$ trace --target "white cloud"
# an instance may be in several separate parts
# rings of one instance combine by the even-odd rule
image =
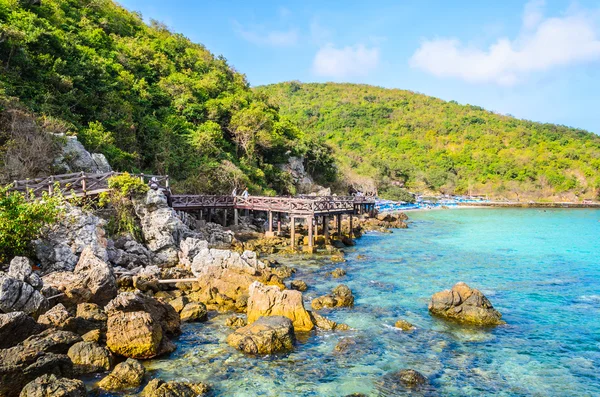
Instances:
[[[330,44],[319,49],[313,61],[313,71],[316,75],[335,78],[344,78],[368,75],[371,71],[375,70],[379,64],[380,58],[380,50],[376,47],[369,48],[361,44],[354,46],[347,46],[343,48],[336,48]]]
[[[596,22],[593,17],[583,12],[571,12],[562,17],[544,18],[542,11],[543,2],[533,1],[525,6],[522,31],[516,39],[500,38],[486,50],[462,44],[458,39],[442,38],[423,42],[418,50],[414,53],[409,62],[412,67],[421,69],[439,77],[456,77],[472,83],[490,82],[502,85],[513,85],[522,80],[530,73],[541,72],[557,67],[600,60],[600,39]]]
[[[246,28],[234,20],[234,27],[237,33],[245,40],[257,45],[263,45],[277,47],[286,47],[295,45],[298,40],[298,33],[296,29],[282,30],[268,30],[261,26],[256,27],[253,29]]]

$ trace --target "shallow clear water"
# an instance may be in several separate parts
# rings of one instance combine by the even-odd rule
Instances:
[[[224,326],[226,315],[218,315],[206,323],[185,325],[175,353],[168,358],[147,362],[151,375],[167,379],[205,381],[213,386],[217,396],[340,396],[360,392],[369,395],[386,395],[377,382],[385,373],[405,368],[417,369],[428,377],[434,390],[430,395],[473,396],[494,394],[504,396],[600,396],[600,210],[460,209],[412,213],[410,228],[389,234],[368,234],[361,239],[342,265],[294,259],[298,271],[295,277],[306,281],[310,288],[305,294],[307,308],[311,299],[327,292],[341,282],[350,286],[356,297],[355,308],[321,312],[332,319],[349,324],[354,330],[343,332],[320,332],[301,336],[295,352],[282,356],[253,358],[242,354],[227,346],[224,341],[230,330]],[[483,291],[502,314],[508,325],[491,329],[478,329],[453,325],[431,317],[427,310],[428,300],[433,293],[450,287],[460,280]],[[392,327],[397,318],[404,318],[418,327],[408,334]],[[352,338],[358,343],[343,353],[335,352],[334,347],[342,338]],[[324,275],[336,267],[344,267],[348,273],[343,279],[333,280]]]

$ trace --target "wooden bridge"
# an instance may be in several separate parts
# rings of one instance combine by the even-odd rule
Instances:
[[[296,219],[304,219],[308,229],[308,249],[312,251],[314,238],[318,232],[320,218],[325,238],[329,238],[329,225],[330,217],[337,217],[337,234],[341,237],[342,215],[348,215],[352,231],[352,216],[374,210],[375,202],[372,198],[361,196],[314,196],[284,197],[213,195],[177,195],[171,194],[168,176],[140,174],[130,174],[155,189],[162,189],[168,197],[169,205],[177,211],[194,212],[211,221],[213,212],[221,211],[223,227],[227,225],[228,211],[233,210],[235,226],[239,223],[239,210],[265,212],[268,217],[268,227],[267,236],[274,236],[273,225],[273,216],[277,215],[277,232],[281,234],[282,216],[288,216],[290,221],[289,228],[293,247],[295,245]],[[101,173],[88,173],[80,172],[12,182],[12,189],[39,197],[45,192],[51,193],[57,188],[65,193],[79,197],[94,196],[109,190],[108,181],[112,176],[124,174],[119,172]]]

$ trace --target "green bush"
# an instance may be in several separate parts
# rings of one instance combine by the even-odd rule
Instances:
[[[109,220],[107,227],[109,234],[113,235],[126,234],[130,234],[138,241],[143,241],[143,237],[140,224],[136,214],[132,199],[144,195],[150,188],[139,178],[124,172],[124,174],[116,175],[108,180],[109,191],[105,192],[100,195],[100,206],[114,209],[114,214]]]
[[[409,192],[405,189],[398,186],[390,186],[380,192],[380,197],[387,200],[402,201],[411,203],[415,202],[415,197]]]
[[[31,241],[41,237],[45,226],[53,224],[58,220],[64,209],[64,199],[60,193],[53,195],[45,193],[41,199],[34,199],[34,197],[27,197],[22,193],[9,190],[10,186],[0,188],[0,263],[5,263],[15,256],[29,256],[32,252]]]

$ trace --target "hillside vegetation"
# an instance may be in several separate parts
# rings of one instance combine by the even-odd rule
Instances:
[[[310,136],[333,146],[337,160],[348,183],[367,189],[379,189],[380,194],[395,193],[402,184],[410,190],[468,194],[487,194],[497,197],[541,199],[572,199],[597,196],[600,186],[600,136],[581,130],[557,125],[536,123],[490,112],[479,107],[449,102],[409,91],[350,84],[302,84],[295,81],[256,88],[257,92],[267,94],[280,108],[282,113],[292,119]]]
[[[77,135],[88,150],[105,154],[115,169],[171,175],[176,182],[175,187],[188,192],[229,192],[233,185],[248,185],[254,192],[269,193],[294,191],[289,175],[279,170],[276,164],[285,163],[290,155],[305,155],[310,169],[319,169],[322,161],[329,161],[327,149],[304,138],[300,130],[266,101],[262,94],[253,92],[243,75],[232,69],[224,58],[215,56],[200,44],[194,44],[182,35],[172,33],[160,23],[145,24],[140,15],[128,11],[108,0],[21,0],[0,0],[0,177],[4,182],[22,177],[31,177],[52,172],[50,159],[56,152],[56,145],[52,145],[33,130]],[[35,167],[35,175],[24,173],[21,164],[35,162],[36,158],[42,159],[43,166]],[[23,154],[24,146],[36,141],[35,149]]]

